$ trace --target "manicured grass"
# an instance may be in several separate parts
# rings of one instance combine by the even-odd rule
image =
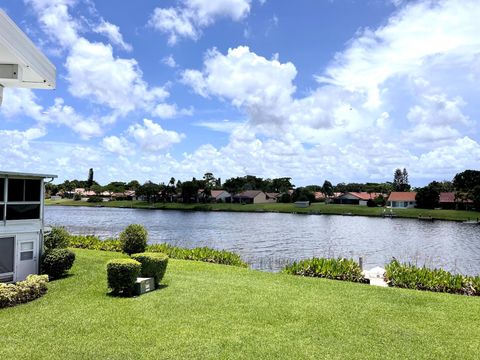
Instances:
[[[249,204],[245,205],[237,204],[193,204],[171,203],[162,203],[150,204],[146,202],[138,201],[117,201],[98,203],[90,203],[82,201],[75,201],[67,199],[53,201],[49,200],[44,201],[46,205],[91,206],[154,209],[198,211],[220,211],[243,212],[271,212],[317,214],[326,214],[370,216],[379,217],[383,216],[383,208],[370,208],[366,206],[350,205],[344,205],[317,203],[313,203],[307,208],[298,208],[293,204],[274,203],[268,204]],[[463,221],[471,219],[476,219],[480,218],[480,212],[473,211],[453,210],[435,210],[417,209],[393,209],[393,213],[398,217],[405,218],[417,218],[418,216],[431,217],[434,219],[443,220]],[[386,213],[390,213],[388,209]]]
[[[353,283],[266,273],[233,267],[189,261],[170,260],[164,280],[165,288],[134,298],[117,298],[106,295],[105,265],[108,260],[122,255],[115,253],[76,249],[77,259],[70,277],[50,283],[48,293],[42,298],[18,307],[0,310],[0,359],[275,359],[366,358],[429,359],[477,359],[480,352],[480,298],[388,288],[379,288]]]

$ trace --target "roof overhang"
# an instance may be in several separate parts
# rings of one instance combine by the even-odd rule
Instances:
[[[59,177],[56,175],[50,174],[46,174],[30,173],[16,172],[0,171],[0,177],[16,177],[35,178],[49,178],[53,179]]]
[[[41,51],[39,51],[33,43],[25,34],[1,8],[0,11],[0,85],[3,87],[17,87],[43,89],[54,89],[56,85],[56,68]]]

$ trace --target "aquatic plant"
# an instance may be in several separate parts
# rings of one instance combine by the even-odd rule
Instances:
[[[474,277],[451,273],[442,269],[430,269],[424,266],[420,267],[410,264],[400,263],[398,260],[394,259],[386,266],[385,279],[390,286],[403,288],[441,292],[476,296],[480,296],[480,276]]]
[[[329,279],[338,280],[357,282],[367,282],[362,273],[362,271],[358,263],[351,259],[339,258],[315,258],[302,260],[288,265],[284,268],[283,272],[288,274],[311,277],[317,277]]]

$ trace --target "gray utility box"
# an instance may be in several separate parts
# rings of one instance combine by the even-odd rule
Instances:
[[[148,278],[144,278],[138,277],[135,284],[135,294],[140,295],[154,290],[155,288],[154,278],[150,277]]]

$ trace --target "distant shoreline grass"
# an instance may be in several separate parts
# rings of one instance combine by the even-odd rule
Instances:
[[[371,208],[366,206],[352,205],[344,205],[317,203],[313,203],[307,208],[298,208],[293,204],[274,203],[266,204],[228,204],[224,203],[220,204],[208,204],[156,203],[152,204],[142,201],[115,201],[99,203],[90,203],[83,201],[75,201],[68,199],[57,200],[53,201],[47,199],[44,203],[48,206],[69,206],[104,207],[123,208],[146,209],[171,210],[190,211],[215,211],[238,212],[272,212],[302,214],[321,215],[344,215],[359,216],[382,217],[384,209],[379,207]],[[480,212],[475,211],[453,210],[404,209],[393,209],[393,213],[399,218],[408,218],[417,219],[419,216],[424,217],[430,217],[435,220],[462,221],[476,219],[480,218]]]

